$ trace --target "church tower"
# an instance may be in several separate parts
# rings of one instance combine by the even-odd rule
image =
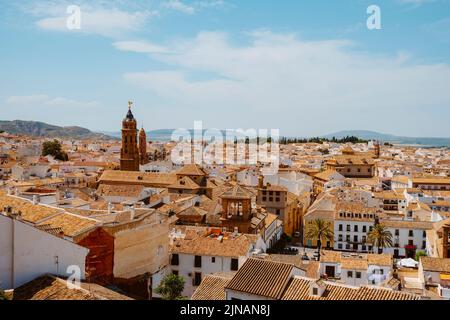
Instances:
[[[140,160],[140,164],[143,165],[147,163],[148,162],[147,151],[147,140],[145,131],[143,127],[140,129],[139,136],[139,146]]]
[[[120,170],[127,171],[139,171],[139,154],[137,136],[137,123],[133,115],[131,109],[132,103],[133,102],[129,101],[129,109],[127,114],[122,123],[122,144],[120,162]]]

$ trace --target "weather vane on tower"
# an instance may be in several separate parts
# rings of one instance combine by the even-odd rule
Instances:
[[[128,101],[128,105],[130,110],[133,104],[133,102],[132,101]]]

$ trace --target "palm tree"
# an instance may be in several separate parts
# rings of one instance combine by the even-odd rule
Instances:
[[[389,229],[388,231],[384,225],[377,223],[372,230],[368,232],[368,242],[372,244],[372,251],[375,246],[378,248],[378,253],[381,254],[383,250],[383,248],[391,247],[393,244],[391,231],[390,233]]]
[[[318,218],[308,225],[306,232],[306,239],[317,240],[318,256],[318,261],[320,261],[322,242],[333,241],[333,232],[331,223],[322,219]]]

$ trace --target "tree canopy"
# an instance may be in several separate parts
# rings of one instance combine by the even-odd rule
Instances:
[[[322,137],[304,138],[293,138],[281,137],[279,141],[280,144],[304,143],[314,143],[323,144],[324,142],[343,143],[366,143],[369,141],[362,139],[361,139],[355,136],[347,136],[342,138],[338,139],[335,137],[330,138],[332,139]]]
[[[156,293],[160,294],[164,300],[179,300],[183,299],[182,293],[184,289],[185,279],[180,276],[173,274],[169,274],[164,277],[160,284],[156,289]]]
[[[63,161],[67,161],[68,159],[68,155],[62,150],[62,146],[58,140],[54,139],[53,141],[47,141],[43,143],[42,148],[42,156],[52,155],[55,159]]]

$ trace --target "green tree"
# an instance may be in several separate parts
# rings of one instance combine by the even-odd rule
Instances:
[[[169,274],[164,277],[160,284],[156,289],[156,293],[160,294],[164,300],[178,300],[183,299],[182,293],[184,289],[185,280],[181,277],[173,274]]]
[[[425,257],[427,256],[426,252],[422,251],[416,251],[415,258],[416,261],[420,261],[420,257],[424,256]]]
[[[376,223],[371,231],[368,232],[368,238],[367,236],[368,242],[374,247],[372,248],[377,247],[378,249],[378,253],[381,254],[383,250],[383,248],[391,247],[393,245],[392,236],[391,232],[383,225],[378,223]]]
[[[0,301],[3,300],[8,300],[3,290],[1,288],[0,290]]]
[[[317,241],[318,255],[318,261],[320,261],[322,242],[332,241],[334,236],[331,223],[320,218],[313,221],[312,223],[308,225],[306,232],[306,238],[308,239]]]
[[[67,161],[68,157],[66,153],[62,150],[62,146],[58,140],[54,139],[53,141],[47,141],[43,143],[42,148],[42,156],[52,155],[55,159],[63,161]]]

